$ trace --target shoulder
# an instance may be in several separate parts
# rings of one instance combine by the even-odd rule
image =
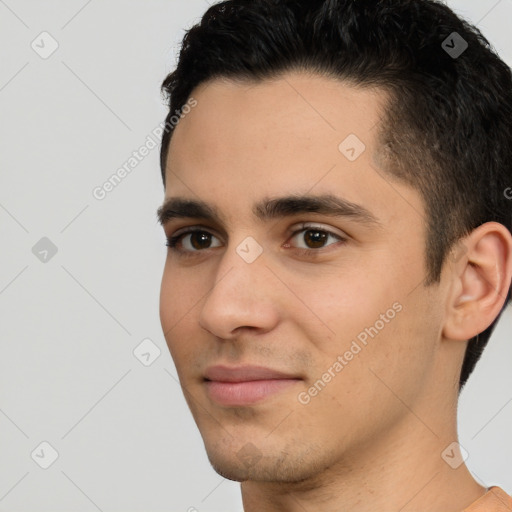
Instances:
[[[464,512],[512,512],[512,497],[499,487],[493,485],[487,492],[487,493],[463,511]]]

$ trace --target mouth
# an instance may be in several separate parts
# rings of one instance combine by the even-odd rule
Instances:
[[[224,406],[245,406],[255,404],[271,397],[300,382],[303,378],[260,366],[243,366],[237,367],[215,366],[207,369],[204,376],[204,382],[208,396],[213,401]]]

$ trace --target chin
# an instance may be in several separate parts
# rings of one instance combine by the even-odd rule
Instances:
[[[239,482],[243,482],[249,480],[256,480],[256,475],[251,470],[240,466],[241,465],[236,465],[234,461],[219,460],[215,458],[208,455],[208,458],[213,469],[221,476],[229,480]]]
[[[313,478],[328,467],[328,464],[324,464],[318,459],[319,453],[317,449],[307,449],[312,458],[297,452],[293,453],[293,446],[288,449],[283,449],[280,454],[276,449],[271,451],[272,455],[266,455],[260,452],[251,442],[245,444],[238,451],[223,447],[206,447],[209,461],[215,471],[223,477],[233,481],[242,482],[250,480],[254,481],[295,484],[304,482]]]
[[[241,482],[248,480],[253,480],[260,479],[263,473],[267,472],[266,468],[268,461],[254,444],[241,442],[241,448],[234,447],[230,444],[220,443],[211,444],[205,443],[206,452],[210,463],[215,471],[220,475],[230,480]]]

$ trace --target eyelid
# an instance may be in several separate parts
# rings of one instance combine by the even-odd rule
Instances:
[[[172,233],[169,237],[169,238],[174,237],[176,237],[182,234],[187,234],[196,231],[203,231],[203,230],[209,233],[218,233],[216,230],[209,226],[198,224],[196,225],[188,225],[178,229]]]
[[[316,222],[311,221],[309,222],[301,222],[290,227],[287,232],[287,236],[291,236],[305,229],[318,229],[343,238],[349,238],[349,235],[345,232],[338,230],[336,232],[335,228]],[[210,226],[199,224],[198,225],[186,226],[178,229],[171,234],[168,238],[173,238],[178,236],[181,234],[204,230],[217,236],[220,233]]]
[[[342,231],[336,229],[330,226],[324,225],[320,223],[311,221],[312,222],[302,222],[291,227],[290,230],[290,234],[293,235],[301,231],[309,229],[317,229],[320,231],[325,231],[325,232],[339,237],[345,239],[349,238],[348,234]]]

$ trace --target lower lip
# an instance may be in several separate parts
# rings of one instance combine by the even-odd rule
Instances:
[[[297,383],[301,379],[272,379],[270,380],[262,380],[242,382],[229,382],[207,381],[205,382],[208,394],[212,400],[222,405],[233,406],[241,406],[253,404],[271,396]]]

